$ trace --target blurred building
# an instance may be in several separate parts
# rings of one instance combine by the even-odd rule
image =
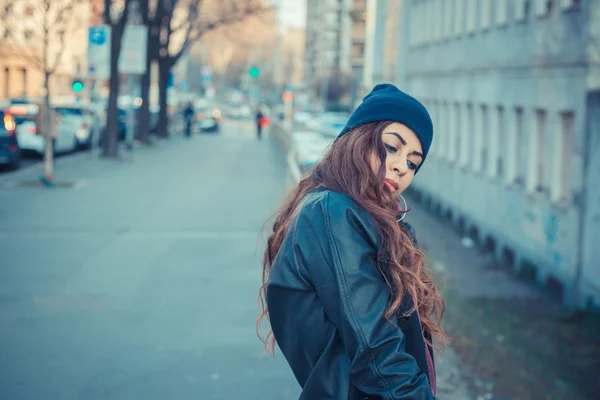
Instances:
[[[600,2],[581,0],[456,0],[452,1],[414,0],[403,2],[400,42],[401,67],[398,82],[409,92],[425,102],[432,114],[436,135],[428,160],[414,184],[427,202],[495,255],[572,304],[600,303],[600,89]]]
[[[15,1],[11,20],[18,22],[5,25],[0,22],[0,100],[5,100],[17,97],[37,97],[44,94],[44,74],[41,67],[41,63],[43,51],[42,20],[42,7],[38,7],[29,2],[21,1]],[[87,32],[84,32],[89,20],[89,4],[84,3],[76,7],[72,24],[66,28],[65,45],[62,55],[55,72],[50,80],[50,91],[53,96],[71,95],[71,78],[79,71],[84,73],[87,47]],[[54,35],[58,27],[52,27],[48,49],[50,62],[54,64],[54,58],[59,50],[60,44]]]
[[[352,101],[353,105],[363,97],[364,91],[364,86],[363,81],[364,77],[365,55],[366,29],[367,0],[352,0],[352,4],[351,15],[352,19],[351,36],[351,59],[353,86],[352,91]]]
[[[304,45],[306,41],[305,28],[290,28],[282,35],[281,44],[282,62],[284,79],[286,84],[295,86],[296,87],[302,84],[304,76]]]
[[[352,0],[351,14],[352,18],[351,38],[352,44],[351,60],[353,83],[353,102],[356,106],[375,84],[383,81],[392,82],[396,81],[399,58],[399,44],[400,32],[401,0]]]
[[[307,0],[307,7],[305,62],[304,72],[306,84],[313,85],[322,80],[326,80],[332,72],[337,71],[349,75],[351,71],[350,61],[351,45],[351,16],[350,12],[351,0]]]

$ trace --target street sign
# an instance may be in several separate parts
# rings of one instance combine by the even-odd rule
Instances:
[[[129,74],[144,74],[146,70],[147,40],[147,27],[142,25],[126,25],[123,37],[121,51],[119,61],[119,72]]]
[[[201,69],[201,77],[203,82],[206,83],[211,83],[213,78],[213,73],[212,68],[208,65],[203,65]]]
[[[97,79],[108,79],[110,76],[110,54],[111,28],[107,25],[97,25],[89,27],[88,33],[88,50],[87,54],[88,70],[90,77]]]

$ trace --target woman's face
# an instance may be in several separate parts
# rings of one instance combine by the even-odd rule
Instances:
[[[384,186],[396,196],[400,194],[409,186],[413,179],[416,169],[420,166],[423,157],[421,144],[415,133],[409,128],[402,124],[394,122],[386,127],[382,133],[382,140],[386,150]],[[378,157],[374,152],[371,157],[371,165],[375,173],[379,171],[380,162]]]

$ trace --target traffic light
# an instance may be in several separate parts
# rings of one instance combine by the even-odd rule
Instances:
[[[258,77],[260,72],[258,68],[256,67],[252,67],[249,71],[249,73],[250,77],[255,78],[257,78]]]
[[[84,86],[82,81],[78,79],[74,79],[72,83],[72,88],[75,93],[80,93],[83,89]]]
[[[293,94],[291,91],[287,91],[287,90],[283,92],[282,97],[283,101],[288,102],[292,101],[293,99]]]

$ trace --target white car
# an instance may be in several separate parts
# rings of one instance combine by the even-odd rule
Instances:
[[[45,146],[45,139],[41,136],[37,134],[36,121],[36,117],[38,110],[38,106],[35,104],[16,104],[7,108],[6,111],[12,115],[16,124],[16,130],[17,140],[22,151],[43,154]]]
[[[56,151],[73,151],[82,148],[91,149],[94,138],[98,138],[100,133],[100,123],[90,108],[82,105],[62,105],[53,107],[58,116],[57,127],[58,136],[56,142]]]
[[[56,115],[56,138],[54,146],[55,152],[60,153],[71,152],[81,148],[88,148],[92,145],[93,137],[99,134],[99,123],[92,112],[84,106],[76,105],[61,105],[52,107]],[[22,150],[33,152],[43,155],[45,148],[45,138],[38,134],[35,117],[37,113],[37,105],[15,105],[10,107],[9,111],[14,117],[17,124],[17,139]]]
[[[328,137],[337,137],[348,121],[349,117],[346,113],[326,112],[315,118],[306,121],[305,125],[308,129],[316,131]]]
[[[297,131],[292,134],[294,158],[301,172],[304,172],[310,168],[322,158],[334,140],[334,138],[326,137],[317,132],[311,131]]]

